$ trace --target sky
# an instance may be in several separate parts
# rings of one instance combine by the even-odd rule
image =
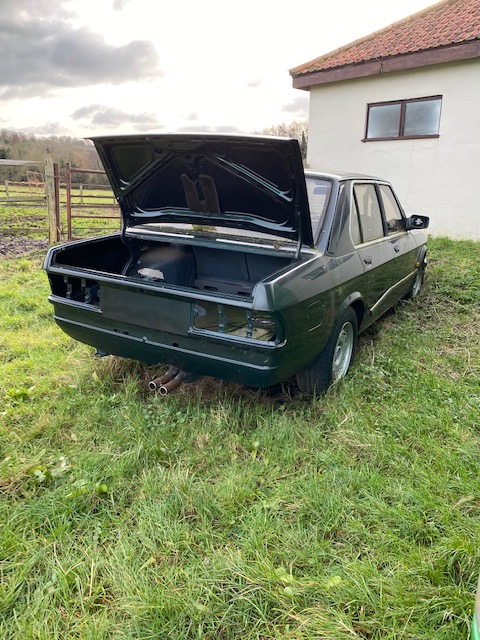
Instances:
[[[84,137],[99,135],[192,131],[250,133],[275,125],[308,119],[308,92],[293,89],[290,69],[389,25],[434,3],[430,0],[290,0],[222,0],[12,0],[0,0],[0,128],[32,134]]]

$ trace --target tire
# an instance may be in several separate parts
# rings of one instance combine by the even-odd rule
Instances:
[[[412,299],[416,297],[420,291],[423,285],[424,281],[426,266],[426,260],[425,256],[424,256],[420,265],[419,266],[412,286],[405,296],[406,299]]]
[[[353,361],[358,337],[358,320],[355,312],[350,306],[338,320],[324,349],[314,362],[296,376],[298,386],[301,391],[313,395],[319,395],[325,392],[329,386],[335,383],[346,375]]]

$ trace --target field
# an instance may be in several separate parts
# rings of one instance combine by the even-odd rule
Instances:
[[[480,413],[480,244],[437,239],[429,241],[429,264],[426,285],[417,300],[401,303],[361,338],[357,360],[349,376],[320,399],[308,400],[288,385],[275,396],[212,380],[202,380],[164,398],[148,393],[147,384],[157,370],[113,357],[95,360],[89,348],[72,341],[54,326],[45,274],[40,270],[41,252],[0,260],[0,595],[0,637],[5,640],[198,639],[465,640],[468,636],[480,563],[479,417]]]
[[[29,247],[33,247],[48,238],[48,222],[46,206],[44,201],[45,193],[43,188],[30,187],[26,184],[0,182],[0,234],[8,239],[8,244],[15,252],[19,237],[23,239],[28,238],[34,242],[26,243]],[[71,194],[72,214],[72,237],[77,238],[105,233],[118,230],[120,225],[119,219],[111,219],[111,216],[118,216],[119,212],[110,188],[102,188],[93,186],[76,184],[72,188]],[[62,238],[66,240],[68,230],[66,196],[65,184],[61,183],[60,188],[60,218]]]

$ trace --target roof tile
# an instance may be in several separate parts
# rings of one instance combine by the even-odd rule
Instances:
[[[289,71],[294,77],[306,74],[358,63],[447,46],[480,39],[480,0],[444,0],[363,38],[294,68]]]

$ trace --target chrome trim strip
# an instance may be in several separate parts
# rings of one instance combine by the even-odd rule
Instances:
[[[374,305],[370,310],[373,315],[377,311],[378,307],[381,307],[384,299],[390,296],[394,290],[401,287],[406,284],[409,280],[413,278],[416,272],[417,271],[410,272],[410,274],[399,281],[393,286],[388,289]]]

